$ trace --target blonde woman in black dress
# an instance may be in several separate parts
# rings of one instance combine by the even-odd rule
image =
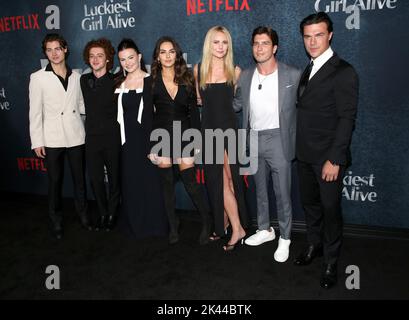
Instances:
[[[220,129],[224,131],[230,129],[237,131],[238,127],[237,120],[233,107],[234,87],[240,74],[240,68],[234,66],[232,44],[230,33],[225,27],[215,26],[208,31],[205,38],[201,63],[195,66],[194,71],[198,96],[200,98],[198,103],[203,105],[202,116],[202,136],[206,129]],[[206,184],[215,220],[215,231],[211,239],[215,240],[224,235],[226,225],[231,224],[232,234],[230,239],[223,248],[226,252],[233,250],[237,243],[241,242],[246,234],[244,227],[247,223],[247,215],[242,185],[242,180],[239,174],[239,167],[238,163],[229,163],[229,156],[237,158],[237,154],[229,154],[228,146],[224,143],[224,150],[220,152],[222,159],[213,159],[213,163],[204,163]],[[208,152],[205,147],[204,153]]]

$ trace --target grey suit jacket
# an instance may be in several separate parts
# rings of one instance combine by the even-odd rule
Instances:
[[[278,62],[278,84],[279,120],[282,145],[285,157],[289,162],[295,158],[296,119],[296,108],[297,90],[302,71],[298,69],[280,62]],[[250,98],[251,82],[256,67],[254,67],[244,70],[238,81],[233,106],[236,112],[242,112],[242,127],[247,130],[251,129],[249,121]],[[265,86],[263,89],[267,89]]]

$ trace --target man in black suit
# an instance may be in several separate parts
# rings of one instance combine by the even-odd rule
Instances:
[[[298,90],[297,115],[296,150],[301,200],[305,213],[307,229],[308,248],[294,260],[295,265],[301,266],[308,265],[317,256],[324,255],[324,267],[320,282],[322,287],[328,289],[337,283],[337,261],[339,256],[342,240],[342,230],[343,226],[341,205],[342,191],[342,182],[346,167],[351,164],[350,145],[357,111],[358,95],[358,77],[353,67],[332,51],[330,44],[333,34],[332,21],[326,13],[318,12],[307,17],[300,23],[300,30],[303,37],[305,48],[311,59],[301,78]]]
[[[117,121],[117,110],[114,98],[114,76],[109,71],[113,68],[115,51],[110,41],[104,37],[96,40],[92,40],[87,43],[83,52],[84,62],[91,66],[92,72],[82,75],[80,79],[81,88],[84,100],[86,115],[85,129],[86,133],[85,144],[86,160],[91,184],[99,212],[99,218],[94,230],[104,230],[109,231],[113,229],[115,225],[120,199],[120,170],[119,166],[121,145],[119,125]],[[107,174],[109,191],[107,195],[105,181],[105,169]]]

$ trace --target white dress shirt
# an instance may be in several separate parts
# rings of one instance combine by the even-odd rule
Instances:
[[[310,74],[309,81],[318,71],[333,55],[334,53],[330,46],[326,51],[324,51],[321,55],[314,59],[312,59],[313,63],[313,67]]]

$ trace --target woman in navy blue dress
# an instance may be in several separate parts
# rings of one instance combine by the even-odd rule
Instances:
[[[124,39],[118,46],[118,55],[122,71],[121,75],[116,80],[116,90],[118,109],[117,119],[120,125],[121,141],[121,184],[122,188],[121,217],[127,224],[133,235],[137,237],[156,236],[162,236],[167,234],[168,228],[159,177],[157,169],[151,162],[148,157],[150,149],[150,133],[152,128],[153,108],[151,91],[152,79],[146,71],[141,54],[135,43],[130,39]]]

